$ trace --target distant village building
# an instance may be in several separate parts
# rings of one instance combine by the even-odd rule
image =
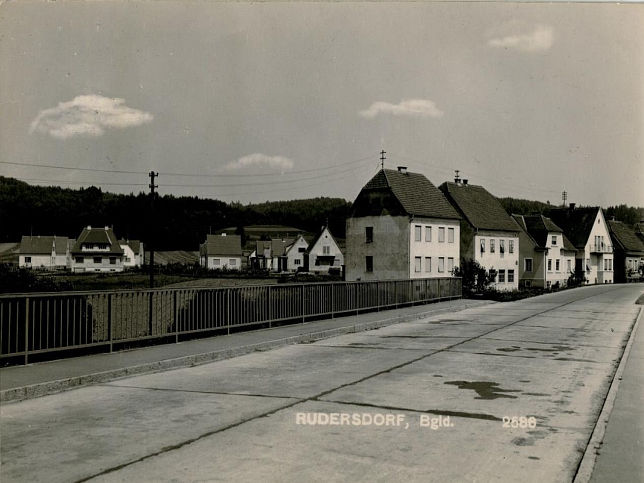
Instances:
[[[249,255],[250,266],[257,269],[264,269],[276,272],[293,272],[304,267],[304,254],[309,244],[302,235],[298,235],[295,239],[279,238],[257,241],[255,250]]]
[[[457,209],[462,216],[460,237],[461,259],[468,259],[476,261],[487,270],[496,270],[496,278],[492,286],[498,290],[511,290],[518,289],[519,277],[519,236],[520,228],[494,196],[481,186],[467,184],[467,180],[458,179],[453,182],[446,182],[439,187],[453,206]]]
[[[621,221],[609,220],[608,225],[614,249],[614,282],[619,283],[637,281],[644,276],[644,242],[633,229]]]
[[[74,272],[120,272],[124,270],[123,259],[124,252],[119,243],[111,227],[102,227],[100,228],[89,226],[84,228],[71,250],[71,270]]]
[[[210,269],[242,270],[242,256],[241,237],[238,235],[226,235],[225,233],[220,235],[207,235],[206,241],[200,245],[199,262],[201,266]]]
[[[67,237],[63,237],[55,236],[23,236],[20,243],[18,261],[19,267],[24,268],[44,269],[48,270],[63,269],[67,268],[70,264],[70,241]]]
[[[119,246],[124,250],[123,265],[126,268],[130,268],[143,266],[145,263],[145,258],[143,246],[143,243],[138,240],[119,240]]]
[[[396,170],[382,169],[364,186],[353,204],[350,216],[347,220],[345,268],[345,280],[378,280],[441,277],[450,276],[459,264],[460,216],[443,195],[423,174],[409,172],[403,166]]]
[[[302,235],[298,235],[294,242],[289,245],[285,251],[285,270],[290,271],[296,271],[303,270],[305,265],[305,254],[310,245]]]
[[[320,232],[311,242],[304,256],[304,270],[310,272],[322,274],[330,271],[336,270],[341,273],[344,262],[344,257],[341,250],[328,228],[328,226],[324,226]]]
[[[523,288],[535,287],[548,288],[555,285],[566,286],[569,278],[574,275],[576,249],[564,234],[562,229],[555,224],[551,219],[541,215],[512,215],[515,220],[521,228],[519,235],[519,283]]]
[[[573,203],[567,208],[560,208],[549,211],[549,215],[555,223],[563,229],[565,234],[577,250],[575,264],[576,273],[585,277],[586,283],[595,284],[613,283],[614,278],[613,255],[613,248],[609,231],[602,209],[598,207],[576,208]]]

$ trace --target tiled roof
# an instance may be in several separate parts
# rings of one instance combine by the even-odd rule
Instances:
[[[547,213],[555,223],[562,228],[565,234],[575,247],[583,249],[587,242],[598,212],[600,208],[596,207],[590,207],[586,208],[574,208],[576,209],[563,208],[553,209]]]
[[[458,214],[445,198],[443,194],[423,175],[419,173],[405,172],[394,170],[385,169],[379,171],[362,189],[354,203],[351,216],[376,216],[384,214],[401,215],[411,215],[434,218],[461,219]]]
[[[629,226],[619,221],[608,221],[609,229],[614,245],[620,246],[627,252],[640,252],[644,253],[644,243]]]
[[[140,241],[138,240],[124,240],[123,239],[119,240],[119,245],[127,245],[131,248],[135,255],[136,254],[140,254]]]
[[[512,217],[519,225],[535,242],[540,248],[548,248],[548,233],[561,233],[563,240],[563,249],[569,251],[576,251],[576,249],[564,234],[562,229],[558,226],[549,218],[542,215],[519,215],[513,214]]]
[[[82,250],[82,245],[87,244],[91,245],[96,244],[105,244],[109,245],[109,251],[100,250],[95,253],[106,254],[122,255],[123,251],[118,242],[118,240],[113,231],[112,228],[94,227],[85,227],[71,250],[73,254],[91,254],[92,250]]]
[[[471,225],[477,229],[494,230],[518,232],[520,228],[512,217],[510,217],[501,204],[494,196],[481,186],[457,184],[451,182],[447,182],[442,184],[439,188],[458,209]]]
[[[241,236],[237,235],[228,235],[224,236],[220,235],[212,235],[208,234],[205,242],[201,245],[201,249],[205,251],[207,255],[241,256],[242,252],[241,243]]]
[[[51,254],[55,243],[55,247],[56,255],[65,255],[67,250],[68,241],[68,237],[52,236],[23,236],[20,245],[20,254]]]

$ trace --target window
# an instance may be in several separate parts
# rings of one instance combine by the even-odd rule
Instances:
[[[75,257],[75,262],[78,263],[84,263],[84,257]]]
[[[586,271],[590,272],[590,259],[588,259],[590,258],[586,259]]]
[[[449,273],[453,272],[454,268],[454,258],[450,257],[448,258],[448,262],[447,269]]]
[[[572,273],[571,263],[572,263],[570,259],[568,259],[567,262],[567,271],[568,273]]]
[[[548,259],[547,262],[547,269],[548,271],[552,271],[552,259]]]
[[[490,253],[495,253],[495,241],[496,240],[492,239],[490,241]]]
[[[454,228],[448,228],[448,243],[454,243]]]
[[[508,283],[514,283],[514,271],[513,269],[509,269],[507,273],[508,277]]]
[[[438,242],[440,243],[445,242],[445,228],[443,227],[439,227],[438,236]]]
[[[531,286],[531,282],[530,280],[526,280],[524,283],[526,288],[530,288]]]
[[[229,259],[229,265],[232,266],[236,266],[236,264],[237,260],[235,259]]]
[[[373,227],[367,227],[365,228],[366,238],[366,243],[372,243],[373,241]]]
[[[115,265],[116,263],[116,257],[109,257],[109,261],[110,265]]]
[[[500,269],[498,272],[498,279],[499,283],[505,283],[505,271],[504,269]]]
[[[32,259],[30,256],[25,256],[25,263],[31,263]]]
[[[102,262],[102,257],[94,257],[93,260],[94,263],[97,264],[101,264]]]
[[[425,229],[425,241],[427,242],[431,242],[432,234],[432,228],[431,226],[427,226]]]
[[[414,264],[416,274],[417,273],[421,272],[421,257],[415,257]]]
[[[301,260],[299,259],[294,259],[294,265],[301,265]]]
[[[298,249],[298,253],[305,253],[306,251],[306,247],[299,247]]]
[[[531,258],[525,258],[524,261],[524,270],[527,272],[532,272],[533,270],[533,259]]]
[[[430,273],[431,271],[431,257],[425,257],[425,271],[426,273]]]
[[[612,271],[613,269],[613,260],[611,259],[609,259],[609,270]]]
[[[508,243],[508,250],[510,254],[514,253],[514,240],[509,240]]]
[[[555,262],[555,268],[556,272],[559,272],[560,270],[560,259],[556,259]]]
[[[422,233],[422,227],[419,225],[415,225],[414,230],[414,240],[418,242],[421,241]]]
[[[373,256],[366,256],[366,272],[373,272]]]
[[[330,253],[330,246],[323,246],[323,255],[329,255]]]
[[[213,258],[212,261],[213,266],[219,266],[221,262],[219,258]]]
[[[443,273],[445,270],[445,258],[443,257],[439,257],[438,260],[438,271],[439,273]]]
[[[499,252],[502,258],[504,256],[505,250],[505,240],[499,240]]]
[[[551,240],[551,244],[552,246],[556,246],[557,244],[557,236],[555,235],[553,235]]]
[[[485,239],[481,239],[480,242],[480,250],[481,254],[485,253]]]

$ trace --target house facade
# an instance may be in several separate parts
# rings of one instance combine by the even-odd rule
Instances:
[[[67,237],[63,237],[55,236],[23,236],[20,243],[19,249],[18,264],[20,268],[28,268],[48,270],[64,269],[70,267],[70,241]]]
[[[124,250],[123,265],[126,268],[131,268],[143,266],[145,263],[145,258],[144,254],[143,243],[138,240],[119,240],[119,246]]]
[[[619,221],[609,220],[608,225],[614,250],[614,283],[621,283],[639,281],[644,275],[644,241],[627,225]]]
[[[567,208],[556,209],[549,212],[550,218],[563,229],[566,236],[572,243],[576,249],[575,270],[578,277],[583,275],[586,284],[601,284],[614,283],[614,267],[613,248],[610,233],[602,209],[598,207],[577,208],[572,204]]]
[[[304,270],[310,272],[323,274],[327,273],[331,270],[337,270],[341,271],[344,264],[344,256],[340,248],[328,228],[328,226],[324,226],[320,232],[311,242],[304,255]]]
[[[562,229],[555,224],[552,220],[542,215],[511,215],[521,229],[519,236],[519,285],[526,288],[533,287],[549,288],[553,286],[566,286],[569,279],[574,274],[576,249],[564,234]]]
[[[351,214],[347,221],[346,237],[345,280],[379,280],[439,277],[450,276],[459,263],[460,253],[460,216],[436,187],[422,174],[409,172],[402,166],[396,170],[382,169],[364,186],[353,204]]]
[[[218,269],[241,270],[242,266],[242,256],[241,237],[238,235],[226,235],[225,233],[220,235],[207,235],[206,241],[200,245],[199,258],[200,266],[205,268],[214,270]]]
[[[89,226],[84,228],[71,250],[71,270],[74,272],[120,272],[124,270],[123,261],[123,257],[124,253],[118,242],[118,240],[111,227],[95,227]]]
[[[455,182],[445,182],[439,188],[461,216],[460,247],[461,260],[474,260],[487,270],[496,272],[496,277],[491,287],[501,290],[517,290],[519,285],[519,237],[520,229],[516,222],[508,215],[498,200],[490,193],[481,186],[471,185],[465,181],[455,180]]]
[[[293,271],[304,270],[306,253],[309,246],[309,244],[302,235],[298,235],[296,239],[286,248],[284,256],[284,270],[289,271]]]

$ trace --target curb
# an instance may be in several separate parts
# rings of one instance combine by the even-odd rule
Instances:
[[[620,382],[641,320],[644,313],[644,308],[640,308],[638,315],[635,319],[628,341],[623,353],[619,364],[615,372],[608,392],[601,411],[576,472],[573,483],[588,483],[591,479],[597,457],[597,451],[600,449],[619,388]]]
[[[435,310],[428,310],[416,314],[396,316],[379,320],[319,331],[232,348],[196,354],[158,361],[101,372],[40,383],[27,386],[12,388],[0,391],[0,402],[14,402],[48,395],[89,385],[108,382],[119,379],[133,376],[194,366],[241,356],[257,351],[265,351],[299,343],[306,343],[346,334],[365,331],[405,322],[416,320],[430,315],[434,315],[446,312],[454,312],[493,303],[489,301],[469,301],[465,303],[451,305]]]

